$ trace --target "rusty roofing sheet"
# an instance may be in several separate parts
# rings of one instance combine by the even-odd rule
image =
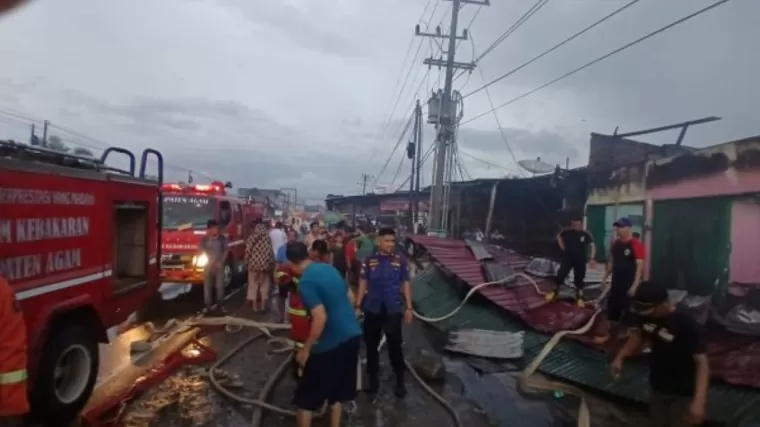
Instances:
[[[579,308],[567,300],[548,303],[526,278],[520,277],[508,287],[500,286],[481,287],[479,293],[498,306],[521,319],[537,331],[548,333],[578,328],[584,325],[593,313],[593,307]],[[707,329],[707,349],[713,376],[732,384],[760,388],[760,341],[752,337],[742,336],[729,332],[722,328],[711,327]],[[414,242],[425,247],[436,262],[471,286],[485,282],[480,264],[468,249],[464,242],[454,240],[423,236],[411,236]],[[516,272],[522,272],[529,262],[529,258],[508,250],[492,246],[487,246],[495,261],[505,263]],[[551,278],[533,277],[540,289],[546,291],[554,286]],[[591,344],[590,333],[585,336],[573,336],[575,340]]]
[[[646,360],[640,357],[632,358],[627,364],[623,376],[614,382],[609,375],[609,355],[570,340],[561,340],[539,367],[540,372],[613,395],[645,403],[649,389]],[[720,381],[711,382],[707,412],[710,420],[735,425],[742,421],[741,427],[756,427],[760,414],[755,408],[760,404],[760,392],[749,388],[730,385]],[[423,274],[416,277],[412,289],[415,308],[427,316],[436,317],[446,314],[459,305],[461,296],[435,268],[430,268]],[[473,328],[514,332],[524,330],[524,326],[505,315],[495,307],[478,304],[467,304],[452,318],[431,324],[437,329],[448,332],[460,328]],[[534,359],[548,340],[548,335],[525,329],[524,338],[525,361]],[[748,369],[752,359],[760,360],[760,349],[754,349],[746,354],[743,361],[748,377],[758,377],[758,369]],[[714,352],[711,356],[711,366],[715,358]],[[741,375],[742,371],[736,371],[733,375]],[[728,379],[713,371],[715,375]]]

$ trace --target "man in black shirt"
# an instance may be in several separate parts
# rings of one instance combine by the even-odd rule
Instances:
[[[574,284],[576,288],[576,302],[579,307],[584,307],[583,291],[586,272],[586,266],[589,261],[593,262],[596,252],[593,238],[589,232],[584,229],[583,224],[583,219],[575,216],[571,221],[570,227],[562,230],[557,236],[557,242],[562,252],[562,258],[560,266],[555,279],[556,287],[554,291],[548,293],[545,298],[549,301],[553,301],[559,292],[559,288],[563,285],[570,271],[573,270],[574,280]]]
[[[679,311],[669,301],[667,291],[664,286],[650,282],[642,282],[636,292],[632,309],[638,317],[638,327],[630,330],[629,338],[615,359],[612,366],[613,376],[618,377],[622,370],[624,359],[638,353],[646,342],[651,345],[650,369],[650,414],[652,418],[652,427],[677,427],[693,425],[699,425],[704,421],[709,375],[708,361],[700,327],[690,314]]]

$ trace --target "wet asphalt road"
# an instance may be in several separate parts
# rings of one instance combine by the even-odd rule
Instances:
[[[187,367],[177,372],[161,384],[129,404],[123,414],[122,426],[138,427],[156,425],[167,426],[250,426],[253,408],[247,405],[239,404],[219,395],[207,382],[205,368]],[[409,375],[407,379],[409,394],[401,401],[391,394],[392,377],[384,359],[383,370],[385,377],[382,390],[374,400],[361,394],[354,404],[346,405],[344,422],[345,426],[409,426],[420,424],[441,426],[452,425],[451,418]],[[223,375],[240,381],[241,387],[234,390],[245,396],[254,398],[286,355],[270,353],[271,348],[263,338],[243,349],[222,367]],[[461,386],[453,378],[434,386],[458,411],[464,425],[471,427],[490,426],[487,418],[461,394]],[[229,334],[223,331],[212,334],[204,340],[221,357],[257,331],[247,329],[235,334]],[[270,401],[279,406],[294,410],[290,402],[296,384],[290,375],[286,375],[275,388]],[[159,325],[181,306],[183,311],[192,312],[196,309],[194,301],[200,297],[190,294],[180,298],[171,309],[158,310],[150,320]],[[421,326],[407,327],[406,348],[409,356],[427,345]],[[294,426],[294,420],[290,417],[265,412],[262,425],[274,427]],[[240,293],[226,303],[231,308],[242,305],[243,294]],[[244,317],[254,317],[250,310],[242,308],[233,315]],[[268,317],[257,316],[261,320],[276,320],[280,314],[273,310]]]
[[[540,427],[568,427],[576,425],[578,400],[570,396],[558,397],[550,393],[526,396],[517,389],[516,370],[508,365],[479,360],[446,356],[445,360],[448,374],[443,383],[433,384],[433,388],[456,408],[465,427],[501,426]],[[251,425],[253,408],[230,400],[218,394],[209,384],[205,367],[189,366],[174,373],[165,381],[128,404],[123,413],[121,425],[130,427],[167,426],[217,426],[242,427]],[[360,393],[354,405],[346,405],[343,425],[356,427],[453,426],[450,415],[421,388],[411,376],[407,374],[408,396],[401,401],[391,394],[393,379],[384,354],[381,359],[384,382],[380,393],[374,400]],[[286,355],[270,353],[271,348],[264,339],[255,341],[231,358],[222,368],[221,374],[240,386],[233,390],[254,399]],[[170,301],[156,301],[146,308],[143,318],[159,327],[170,318],[185,318],[197,312],[203,304],[199,288]],[[602,398],[590,398],[589,403],[595,427],[641,426],[647,424],[639,410],[612,404]],[[405,348],[407,356],[413,364],[421,348],[434,353],[442,338],[430,328],[416,322],[405,330]],[[221,357],[258,331],[246,329],[236,334],[229,334],[223,331],[213,333],[203,340]],[[292,410],[290,402],[296,382],[287,374],[275,388],[270,402]],[[239,291],[224,304],[238,316],[274,321],[281,315],[275,310],[265,317],[256,316],[243,306],[244,294]],[[264,411],[263,424],[269,427],[294,426],[293,418]]]

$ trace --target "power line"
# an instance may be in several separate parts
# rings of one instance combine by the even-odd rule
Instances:
[[[400,173],[403,163],[404,165],[405,156],[402,155],[400,159],[399,163],[391,181],[390,185],[392,186]]]
[[[511,171],[511,170],[507,168],[506,167],[490,161],[477,157],[461,149],[459,150],[460,154],[477,161],[489,166],[495,167],[501,169],[512,172]]]
[[[472,91],[463,96],[463,99],[481,91],[486,88],[524,68],[531,64],[556,50],[604,22],[630,7],[641,0],[633,0],[626,4],[600,19],[547,50],[528,61],[495,79]]]
[[[435,146],[436,145],[432,144],[431,145],[423,156],[423,157],[420,164],[420,169],[434,152]],[[411,175],[406,177],[406,178],[402,183],[395,191],[396,192],[400,191],[403,188],[405,188],[411,178]]]
[[[48,127],[59,130],[76,138],[66,138],[66,141],[75,145],[98,151],[103,151],[112,145],[103,141],[84,134],[75,130],[48,122]],[[0,117],[5,116],[5,118],[13,118],[17,120],[24,120],[32,124],[44,123],[44,120],[39,120],[16,112],[0,110]],[[164,163],[164,167],[168,169],[188,173],[193,173],[204,177],[210,180],[216,179],[207,174],[196,171],[194,172],[190,169],[170,164],[171,163]],[[90,143],[83,142],[81,139],[92,142]]]
[[[410,63],[402,85],[398,93],[395,97],[395,102],[393,102],[391,109],[385,120],[382,128],[378,135],[380,140],[384,138],[390,124],[399,102],[403,96],[404,90],[408,81],[412,71],[415,69],[414,65],[421,50],[423,41],[420,40],[415,54]],[[395,93],[402,75],[406,68],[406,60],[407,54],[400,70],[396,85],[391,93]],[[438,6],[441,0],[437,0],[432,10],[431,15],[425,24],[425,27],[428,28]],[[425,14],[430,4],[431,0],[428,1],[418,21],[423,23]],[[412,37],[410,41],[409,48],[410,51],[416,37]]]
[[[475,116],[461,123],[462,124],[469,123],[482,117],[489,114],[494,111],[514,103],[558,82],[602,61],[635,45],[670,29],[695,17],[726,3],[731,0],[721,0],[697,11],[648,34],[608,53],[596,59],[542,85],[527,92],[504,103],[494,107],[490,110]],[[484,84],[484,89],[491,84]]]
[[[414,115],[411,115],[407,123],[392,151],[378,174],[376,175],[374,180],[373,185],[376,185],[378,181],[387,168],[395,153],[403,141],[405,135],[412,123],[414,119]]]
[[[491,52],[500,44],[517,30],[521,26],[526,22],[537,12],[551,0],[536,0],[538,1],[527,11],[511,26],[488,47],[480,55],[475,58],[473,62],[478,63],[480,60]]]
[[[526,178],[523,173],[516,156],[507,138],[497,113],[496,113],[490,92],[487,88],[485,91],[494,117],[498,127],[500,135],[507,148],[507,149],[513,160],[518,166],[518,173],[524,178]],[[552,214],[543,202],[543,201],[533,187],[531,180],[527,179],[525,181],[541,207],[549,217],[552,220],[560,226],[561,225]],[[478,69],[481,75],[481,77],[485,82],[485,78],[481,65]]]

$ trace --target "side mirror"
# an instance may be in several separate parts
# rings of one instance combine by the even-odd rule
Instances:
[[[229,189],[233,187],[232,183],[230,181],[226,181],[228,182],[225,182],[224,187]]]

